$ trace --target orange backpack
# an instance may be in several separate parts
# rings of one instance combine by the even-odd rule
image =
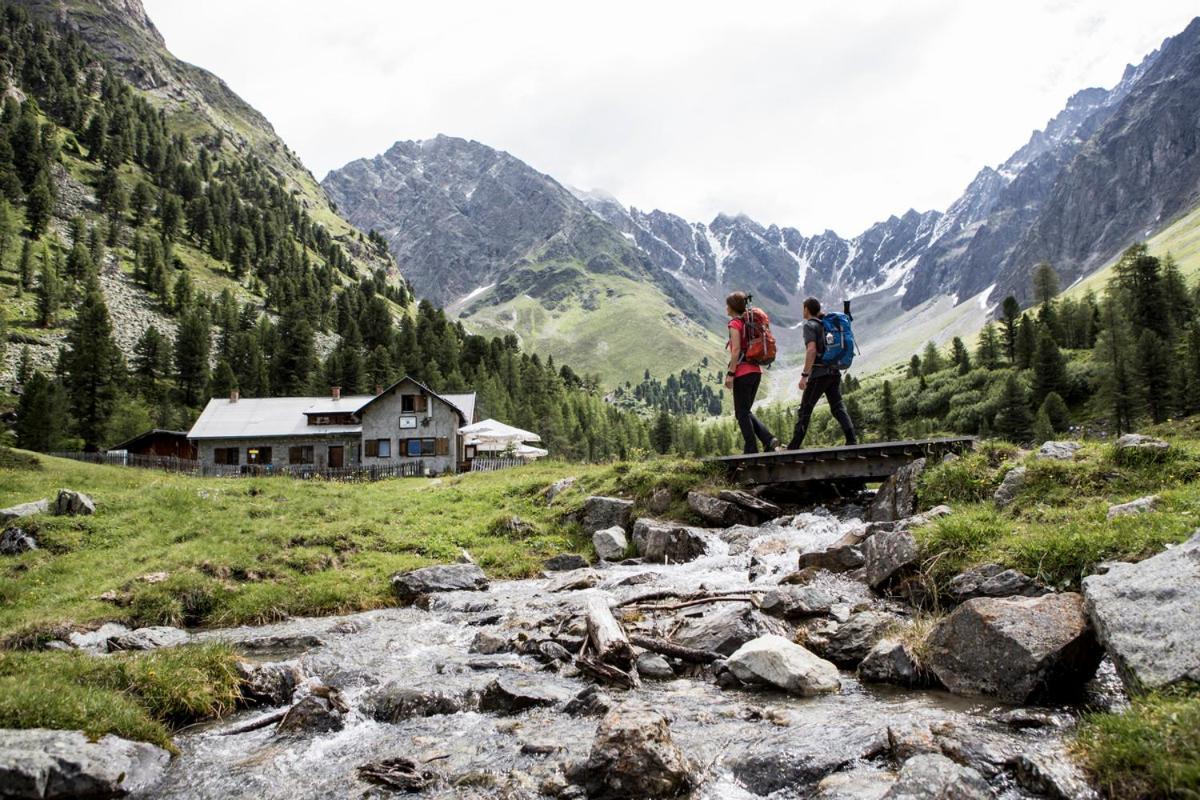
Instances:
[[[770,321],[766,312],[760,308],[750,306],[742,316],[744,327],[742,338],[742,357],[743,361],[761,366],[768,366],[775,360],[777,350],[775,338],[770,329]]]

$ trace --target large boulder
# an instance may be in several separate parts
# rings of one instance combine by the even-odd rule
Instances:
[[[588,568],[589,564],[583,556],[573,553],[566,553],[553,556],[543,561],[543,568],[548,571],[555,572],[563,572]]]
[[[762,519],[773,519],[778,517],[783,513],[781,508],[777,505],[747,492],[739,490],[731,490],[727,489],[718,492],[717,498],[737,505],[748,511],[752,512]]]
[[[760,606],[763,612],[790,620],[795,620],[828,614],[837,606],[849,607],[872,599],[869,590],[859,582],[826,574],[820,574],[805,585],[781,585],[764,596]]]
[[[911,650],[900,639],[890,638],[882,638],[875,643],[859,665],[857,671],[859,679],[865,682],[884,683],[908,687],[926,687],[932,682],[927,672],[920,666]]]
[[[468,590],[485,590],[488,586],[488,580],[482,570],[476,564],[454,564],[427,567],[397,574],[392,577],[393,591],[402,602],[412,603],[420,596],[431,593]]]
[[[495,678],[483,689],[479,706],[482,711],[504,714],[515,714],[531,708],[554,706],[572,699],[570,692],[561,686],[542,678],[506,673]]]
[[[1127,688],[1132,691],[1155,689],[1183,683],[1200,683],[1200,535],[1199,531],[1186,542],[1136,564],[1114,564],[1105,574],[1089,576],[1082,583],[1087,613]]]
[[[680,563],[693,560],[707,553],[707,545],[703,536],[696,529],[677,524],[642,518],[634,524],[633,538],[638,554],[649,562],[660,563]]]
[[[305,696],[291,707],[277,725],[276,734],[280,736],[301,736],[311,734],[332,732],[341,730],[344,725],[344,716],[347,709],[336,693],[331,691],[325,696],[314,694]]]
[[[1083,597],[1073,592],[1036,597],[976,598],[960,606],[933,629],[927,641],[929,654],[927,666],[950,691],[964,695],[988,695],[1017,705],[1077,693],[1095,672],[1103,654],[1084,612]]]
[[[879,531],[867,539],[863,546],[865,580],[873,588],[878,588],[889,582],[900,571],[917,563],[919,556],[919,547],[913,535],[906,530]]]
[[[1005,508],[1013,502],[1024,486],[1026,474],[1026,467],[1014,467],[1007,472],[993,496],[993,500],[997,508]]]
[[[590,798],[670,798],[685,794],[693,784],[691,765],[672,740],[667,720],[660,712],[640,701],[627,701],[607,712],[601,720],[587,761],[569,769],[569,778],[584,787]]]
[[[303,674],[298,663],[294,661],[270,662],[260,662],[238,661],[235,666],[240,680],[240,692],[246,705],[262,705],[281,706],[289,703],[303,678]]]
[[[952,578],[947,587],[947,594],[956,603],[961,603],[973,598],[981,597],[1037,596],[1047,593],[1047,589],[1035,580],[1019,571],[996,564],[986,564],[968,569]]]
[[[18,555],[25,552],[38,549],[38,542],[33,536],[22,529],[14,527],[4,530],[0,535],[0,555]]]
[[[66,636],[68,644],[81,650],[94,653],[104,653],[108,651],[108,643],[113,637],[129,633],[130,629],[118,623],[109,622],[103,624],[95,630],[85,631],[73,631]]]
[[[17,505],[11,507],[0,509],[0,524],[8,523],[12,520],[39,514],[47,513],[49,509],[49,501],[45,499],[40,500]]]
[[[578,478],[572,477],[566,477],[555,482],[547,487],[543,493],[543,497],[547,505],[551,505],[558,496],[563,492],[571,488],[576,482]]]
[[[628,542],[625,530],[619,526],[613,526],[595,532],[592,536],[593,545],[598,557],[606,561],[618,561],[624,558],[628,548]]]
[[[741,681],[751,684],[768,684],[791,693],[809,696],[836,691],[841,687],[837,667],[784,637],[776,635],[766,635],[749,642],[742,646],[727,659],[726,666]]]
[[[879,611],[863,611],[852,616],[844,623],[840,624],[821,649],[821,655],[839,666],[854,667],[867,656],[876,643],[897,626],[899,620],[896,615]]]
[[[720,603],[717,608],[700,617],[683,617],[683,624],[674,632],[673,641],[686,647],[729,655],[746,643],[766,634],[784,634],[788,632],[785,625],[755,609],[748,604]]]
[[[1041,460],[1073,461],[1076,453],[1081,447],[1080,442],[1068,441],[1048,441],[1042,444],[1034,458]]]
[[[835,542],[822,550],[803,552],[798,556],[798,570],[813,567],[834,572],[844,572],[862,567],[865,559],[861,545],[866,534],[851,530]]]
[[[150,626],[115,635],[108,639],[108,651],[127,650],[148,650],[185,644],[191,639],[187,631],[171,626]]]
[[[943,755],[930,753],[912,757],[905,762],[895,784],[883,797],[887,800],[991,800],[995,796],[984,777],[974,769],[960,765]]]
[[[0,798],[110,798],[147,790],[160,780],[170,759],[169,752],[147,743],[129,741],[109,734],[93,742],[83,732],[40,729],[0,730]]]
[[[888,750],[887,729],[874,719],[852,715],[831,714],[821,718],[818,735],[804,735],[808,731],[792,728],[758,733],[744,741],[730,742],[730,752],[725,761],[731,773],[746,790],[758,796],[812,798],[818,783],[850,765],[858,765],[886,754]]]
[[[740,524],[751,525],[758,523],[757,516],[735,503],[696,491],[688,492],[687,501],[689,508],[704,520],[709,525],[717,527],[729,527]]]
[[[91,515],[95,513],[95,503],[91,497],[83,493],[67,489],[61,489],[56,498],[53,508],[53,513],[60,516]]]
[[[1118,517],[1147,513],[1156,510],[1160,502],[1160,498],[1157,494],[1138,498],[1129,502],[1110,506],[1107,511],[1107,519],[1111,520]]]
[[[581,522],[584,532],[589,535],[597,531],[616,526],[628,530],[631,523],[633,510],[633,501],[617,498],[598,496],[591,496],[585,502]]]
[[[1117,460],[1127,462],[1133,460],[1141,461],[1150,460],[1158,460],[1164,457],[1169,450],[1170,446],[1168,442],[1157,438],[1134,433],[1122,435],[1114,444]]]
[[[364,698],[361,706],[364,713],[379,722],[397,723],[409,719],[452,714],[478,706],[478,697],[476,693],[438,688],[413,687],[394,681],[371,690]]]
[[[871,521],[896,521],[912,515],[917,509],[917,488],[919,479],[926,466],[926,459],[920,458],[899,468],[880,488],[866,513],[866,520]]]

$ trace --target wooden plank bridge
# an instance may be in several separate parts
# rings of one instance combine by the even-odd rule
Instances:
[[[974,447],[976,437],[955,437],[885,442],[711,458],[705,460],[726,466],[736,482],[747,485],[792,484],[819,481],[858,480],[868,481],[885,479],[902,466],[923,457],[940,458],[949,453],[961,453]]]

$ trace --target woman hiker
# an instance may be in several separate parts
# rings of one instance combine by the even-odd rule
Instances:
[[[747,294],[735,291],[726,298],[726,313],[730,317],[728,346],[730,357],[724,386],[732,391],[735,417],[744,439],[743,454],[754,454],[758,452],[756,437],[769,453],[781,445],[779,441],[751,411],[761,380],[762,370],[759,365],[747,362],[744,358],[745,341],[743,316],[747,307]]]

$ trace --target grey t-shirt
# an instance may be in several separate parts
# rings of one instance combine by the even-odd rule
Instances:
[[[830,367],[821,364],[821,357],[825,348],[824,330],[822,322],[818,317],[804,321],[803,332],[805,347],[811,342],[815,342],[817,349],[817,358],[814,364],[810,377],[816,377],[828,374],[836,370]]]

